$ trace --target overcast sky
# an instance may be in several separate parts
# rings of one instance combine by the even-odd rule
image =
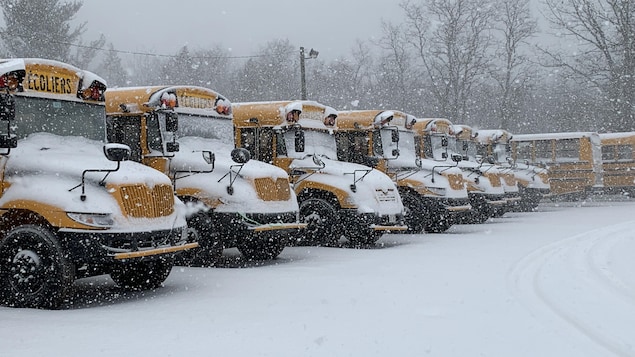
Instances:
[[[234,56],[252,55],[267,42],[276,39],[289,39],[292,44],[319,51],[321,59],[330,60],[342,56],[348,56],[357,39],[367,40],[381,36],[381,20],[396,22],[404,18],[398,0],[369,1],[365,0],[245,0],[225,1],[203,0],[180,1],[156,0],[118,0],[98,1],[84,1],[82,9],[77,13],[76,20],[87,22],[87,30],[84,36],[84,42],[96,39],[101,32],[118,49],[130,51],[140,51],[167,54],[173,54],[186,43],[191,49],[211,48],[218,43],[231,50]]]

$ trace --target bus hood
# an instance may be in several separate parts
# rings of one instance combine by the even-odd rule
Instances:
[[[294,159],[289,168],[308,172],[298,177],[296,184],[305,181],[309,181],[323,187],[330,187],[346,194],[347,204],[357,207],[359,213],[376,213],[381,215],[394,214],[402,214],[404,209],[398,190],[394,182],[385,174],[378,170],[359,164],[338,161],[323,157],[318,157],[322,163],[321,168],[314,161],[312,156],[308,156],[302,159]]]
[[[231,160],[231,147],[216,144],[213,147],[207,144],[201,147],[192,140],[182,140],[180,144],[180,149],[171,160],[171,172],[176,175],[176,187],[178,195],[191,195],[201,200],[218,212],[266,213],[275,212],[280,213],[295,212],[299,210],[295,194],[290,187],[289,178],[287,172],[273,165],[255,160],[250,160],[244,164],[239,164]],[[215,161],[213,166],[205,162],[202,156],[202,147],[214,152]],[[200,139],[205,143],[205,139]]]
[[[85,177],[85,199],[82,199],[82,173],[88,169],[115,169],[118,163],[107,160],[103,151],[104,143],[80,137],[65,137],[44,133],[36,133],[18,142],[17,148],[11,150],[10,155],[5,159],[4,176],[5,191],[0,199],[0,207],[19,207],[26,202],[41,208],[47,205],[52,209],[68,212],[100,213],[111,214],[115,222],[113,230],[119,228],[129,231],[137,229],[147,231],[149,224],[155,229],[169,229],[175,226],[185,226],[183,207],[177,202],[174,212],[167,216],[148,218],[133,218],[124,214],[121,207],[114,196],[118,187],[137,185],[143,185],[151,190],[158,185],[167,186],[172,193],[171,183],[168,177],[158,171],[135,162],[127,161],[121,162],[120,169],[115,172],[86,172]]]

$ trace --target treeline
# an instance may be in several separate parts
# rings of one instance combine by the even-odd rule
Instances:
[[[543,0],[540,7],[546,21],[538,27],[538,18],[530,0],[407,0],[399,4],[404,18],[397,23],[381,23],[383,37],[375,41],[361,39],[351,47],[349,55],[328,62],[318,58],[305,60],[307,97],[341,110],[377,108],[396,109],[422,117],[443,117],[479,128],[503,128],[515,133],[570,131],[635,131],[635,4],[630,0]],[[274,39],[246,58],[233,57],[221,42],[214,48],[192,48],[185,46],[171,57],[122,54],[103,37],[84,44],[81,36],[88,24],[70,27],[70,20],[81,6],[81,2],[61,2],[57,0],[0,0],[6,26],[0,30],[6,57],[42,57],[60,60],[94,71],[106,79],[111,86],[166,84],[193,84],[215,89],[235,102],[299,99],[301,90],[299,45],[284,39]]]

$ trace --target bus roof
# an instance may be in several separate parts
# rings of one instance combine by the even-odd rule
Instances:
[[[413,128],[421,135],[431,133],[442,133],[446,134],[453,135],[453,125],[450,120],[443,118],[418,118]]]
[[[161,86],[151,86],[129,87],[110,89],[106,92],[106,110],[109,115],[126,113],[135,114],[152,111],[157,109],[166,107],[164,101],[165,95],[173,95],[174,102],[170,105],[179,113],[193,114],[205,116],[214,116],[226,118],[231,118],[231,103],[217,92],[208,88],[198,86],[178,85],[165,85]]]
[[[563,132],[561,133],[550,133],[528,134],[520,134],[514,135],[511,141],[525,141],[540,140],[544,140],[577,139],[587,137],[599,136],[597,132]]]
[[[385,125],[394,125],[401,129],[406,129],[406,123],[414,121],[416,117],[396,110],[353,110],[351,111],[339,111],[337,119],[337,126],[339,130],[367,129],[371,129],[383,120],[393,117]]]
[[[59,61],[36,58],[24,58],[22,59],[0,59],[0,70],[5,74],[18,71],[25,71],[22,82],[22,88],[15,94],[23,96],[54,98],[62,100],[104,102],[104,92],[107,87],[106,81],[96,74]]]
[[[475,136],[474,137],[476,141],[482,144],[501,143],[509,143],[513,139],[513,135],[509,131],[502,129],[481,129],[474,132]]]
[[[293,101],[274,101],[233,103],[234,122],[236,126],[240,127],[275,126],[286,124],[286,114],[293,110],[301,110],[303,119],[313,119],[321,121],[326,115],[338,113],[334,109],[314,101],[307,101],[295,100]]]

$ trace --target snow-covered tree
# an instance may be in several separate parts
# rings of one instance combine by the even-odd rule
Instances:
[[[0,27],[0,36],[4,42],[6,50],[14,57],[40,57],[67,62],[71,62],[72,44],[75,44],[85,30],[85,22],[74,27],[70,24],[75,15],[82,5],[82,1],[36,0],[0,0],[0,7],[3,13],[5,27]]]

